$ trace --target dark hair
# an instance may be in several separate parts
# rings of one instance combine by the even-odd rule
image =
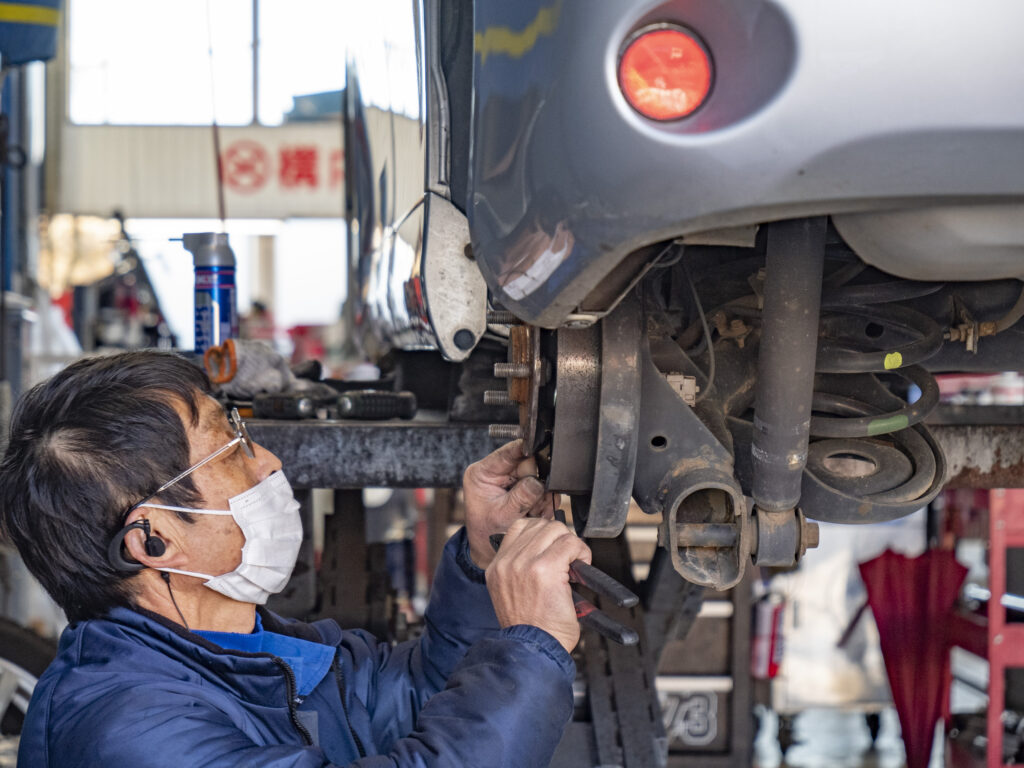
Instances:
[[[27,566],[72,621],[99,616],[115,605],[131,606],[135,599],[131,576],[114,569],[107,561],[107,545],[122,526],[125,511],[189,466],[190,447],[184,424],[172,404],[177,401],[187,406],[193,425],[199,424],[198,397],[212,390],[206,373],[184,358],[173,353],[145,350],[82,359],[28,391],[17,403],[12,416],[9,442],[0,467],[0,530],[19,550]],[[176,506],[195,506],[201,499],[190,477],[161,493],[161,502]]]

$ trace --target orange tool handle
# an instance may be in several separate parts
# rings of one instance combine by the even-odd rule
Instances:
[[[205,351],[203,356],[204,366],[212,382],[216,384],[222,384],[230,382],[237,373],[237,355],[234,340],[228,339],[220,345],[210,347]]]

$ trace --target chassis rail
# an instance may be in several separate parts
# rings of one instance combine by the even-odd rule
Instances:
[[[247,423],[255,440],[280,457],[294,488],[357,488],[377,486],[400,488],[458,488],[466,467],[487,454],[499,444],[488,436],[487,425],[433,421],[285,421],[255,420]],[[1024,487],[1024,407],[940,407],[927,423],[949,459],[950,477],[946,487],[996,488],[1001,487]]]

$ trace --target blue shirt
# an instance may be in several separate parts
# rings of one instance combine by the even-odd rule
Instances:
[[[335,653],[334,647],[320,643],[266,631],[257,613],[253,632],[246,634],[198,630],[194,632],[224,649],[253,653],[270,653],[287,663],[295,675],[297,696],[307,697],[330,670]]]

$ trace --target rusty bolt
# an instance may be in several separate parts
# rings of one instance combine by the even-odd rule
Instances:
[[[488,434],[492,439],[511,440],[520,439],[522,436],[522,430],[519,425],[511,424],[493,424],[488,426]]]
[[[818,524],[813,522],[806,522],[804,532],[804,540],[807,548],[818,548],[820,541],[820,530]]]
[[[799,547],[796,560],[802,559],[808,549],[819,547],[820,533],[818,524],[808,520],[803,516],[802,512],[798,512],[798,517],[800,525],[800,538]]]
[[[531,374],[531,370],[530,366],[524,363],[495,363],[493,373],[496,378],[528,378]]]
[[[486,320],[488,324],[518,324],[521,322],[512,312],[503,310],[489,310],[486,314]]]
[[[503,390],[492,390],[490,391],[485,391],[483,397],[483,401],[485,405],[498,406],[505,406],[514,404],[508,392]]]

